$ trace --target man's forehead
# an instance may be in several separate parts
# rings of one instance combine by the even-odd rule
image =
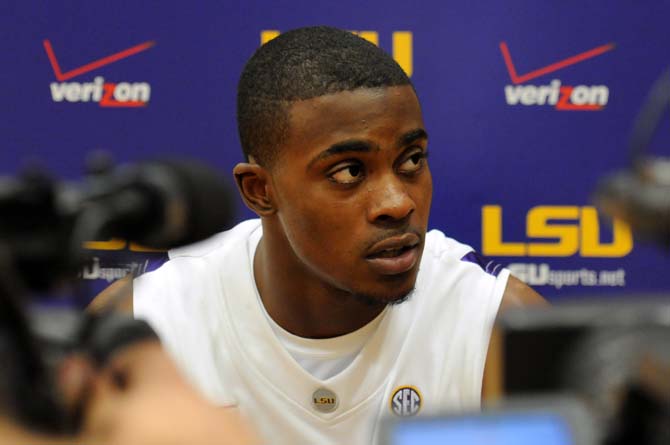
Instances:
[[[306,133],[322,134],[326,131],[335,132],[362,129],[372,126],[380,120],[393,121],[397,124],[404,120],[422,120],[421,112],[418,100],[411,85],[376,88],[364,88],[348,91],[339,92],[294,102],[289,105],[288,115],[288,130],[289,136],[300,136]]]
[[[405,97],[410,94],[418,101],[411,85],[401,85],[397,86],[388,86],[369,88],[368,87],[340,91],[326,94],[306,99],[302,99],[289,102],[289,109],[296,108],[310,108],[314,110],[318,109],[337,108],[344,106],[351,102],[367,101],[376,99],[380,100],[396,98],[401,96]]]
[[[294,163],[301,160],[310,164],[322,156],[323,152],[330,150],[338,151],[338,145],[350,145],[366,146],[366,151],[373,151],[377,148],[390,147],[397,148],[409,133],[414,140],[427,138],[418,100],[412,87],[410,85],[379,88],[365,88],[349,91],[345,91],[294,102],[289,111],[286,139],[278,151],[279,157]],[[416,134],[424,135],[417,138]]]

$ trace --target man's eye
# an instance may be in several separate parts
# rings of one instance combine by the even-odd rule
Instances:
[[[351,164],[337,170],[328,176],[329,178],[335,182],[342,184],[352,184],[360,181],[363,177],[363,171],[361,165]]]
[[[413,173],[419,171],[423,166],[425,162],[426,154],[423,152],[416,152],[411,155],[403,162],[399,165],[398,170],[402,173]]]

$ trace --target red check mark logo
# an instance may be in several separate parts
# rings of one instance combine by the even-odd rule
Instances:
[[[96,60],[63,73],[61,69],[49,39],[44,39],[43,44],[46,52],[57,80],[61,82],[75,77],[85,73],[89,72],[147,50],[156,44],[152,41],[148,41]]]
[[[508,46],[505,42],[500,42],[499,46],[507,68],[511,81],[515,84],[519,84],[538,77],[557,71],[603,54],[614,49],[615,45],[612,43],[600,46],[556,62],[519,76],[516,71]]]

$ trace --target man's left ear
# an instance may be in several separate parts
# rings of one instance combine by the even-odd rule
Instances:
[[[239,192],[247,207],[261,217],[266,217],[275,213],[276,209],[272,193],[270,176],[267,170],[260,165],[250,160],[250,162],[240,163],[234,167],[233,172]]]

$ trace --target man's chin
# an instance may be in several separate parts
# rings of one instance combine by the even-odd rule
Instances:
[[[414,289],[412,288],[403,292],[392,294],[386,293],[382,294],[362,293],[353,293],[352,297],[356,300],[364,304],[372,307],[401,304],[407,301],[411,298]]]

